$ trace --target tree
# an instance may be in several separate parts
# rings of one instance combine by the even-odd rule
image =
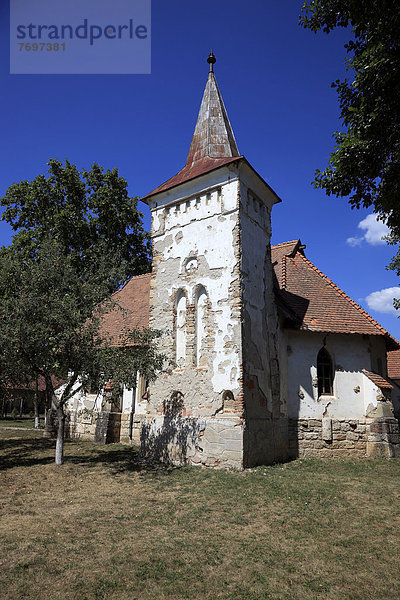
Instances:
[[[335,81],[332,85],[338,92],[340,108],[340,118],[346,131],[334,132],[335,145],[327,167],[322,173],[317,169],[314,186],[325,189],[328,195],[347,196],[352,207],[370,207],[386,221],[393,234],[392,243],[400,239],[400,12],[400,4],[395,0],[309,0],[304,3],[300,20],[301,25],[315,32],[322,30],[327,33],[337,27],[351,27],[352,39],[345,45],[348,55],[347,68],[354,81]]]
[[[133,387],[137,369],[151,380],[162,367],[164,357],[157,353],[155,341],[161,332],[149,330],[123,330],[117,345],[103,333],[101,325],[105,312],[119,309],[112,295],[131,276],[149,269],[149,237],[142,227],[136,200],[128,197],[125,183],[116,170],[104,172],[97,164],[81,174],[67,161],[64,166],[53,159],[49,163],[49,178],[40,175],[32,181],[11,185],[1,203],[6,208],[2,216],[17,232],[10,247],[0,249],[0,369],[12,380],[32,380],[38,375],[43,376],[48,394],[57,413],[58,425],[56,448],[56,464],[62,464],[65,420],[65,404],[78,387],[102,389],[108,380],[113,380],[115,388],[124,384]],[[55,394],[52,376],[66,381],[59,396]]]

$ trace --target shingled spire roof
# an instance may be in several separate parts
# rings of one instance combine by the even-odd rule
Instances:
[[[187,158],[186,166],[192,168],[197,163],[205,158],[212,158],[216,159],[238,157],[239,154],[233,132],[217,83],[213,70],[213,65],[216,60],[212,52],[207,59],[210,65],[209,73],[198,116],[197,122]]]
[[[176,175],[144,197],[143,201],[159,192],[167,190],[219,167],[242,158],[239,154],[233,132],[212,68],[216,61],[212,51],[207,60],[210,66],[209,73],[194,133],[189,150],[185,167]]]

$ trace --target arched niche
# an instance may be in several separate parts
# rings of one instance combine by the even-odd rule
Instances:
[[[195,330],[196,334],[195,353],[195,362],[197,367],[207,367],[206,345],[208,314],[207,316],[208,299],[207,292],[203,286],[199,286],[196,291],[195,298]]]
[[[175,306],[176,310],[175,329],[176,358],[177,367],[182,367],[185,365],[186,355],[186,323],[187,319],[186,314],[186,307],[187,303],[186,296],[183,290],[179,290],[176,297],[176,302]]]

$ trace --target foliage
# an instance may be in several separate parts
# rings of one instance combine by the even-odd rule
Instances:
[[[70,257],[76,272],[83,281],[96,279],[96,273],[107,278],[109,292],[113,292],[131,276],[150,271],[150,240],[142,225],[142,215],[137,209],[137,200],[128,196],[126,181],[118,173],[117,169],[105,171],[95,163],[90,171],[84,170],[80,174],[75,166],[66,161],[64,167],[60,161],[51,159],[49,163],[49,176],[39,175],[31,182],[25,181],[10,186],[1,202],[5,209],[2,217],[18,234],[19,247],[35,252],[37,245],[49,237],[56,240],[61,251]]]
[[[149,330],[134,330],[123,332],[122,347],[115,347],[101,329],[102,317],[111,310],[123,310],[106,294],[109,283],[106,278],[107,272],[101,278],[98,269],[95,278],[80,278],[76,272],[73,256],[64,254],[55,240],[46,239],[27,257],[25,250],[19,252],[17,235],[12,245],[0,250],[0,318],[2,325],[0,332],[0,351],[2,357],[7,357],[7,363],[13,365],[10,375],[14,380],[26,379],[38,372],[46,378],[52,375],[61,380],[70,379],[74,385],[78,377],[82,386],[100,389],[107,380],[133,385],[136,370],[142,371],[148,379],[153,379],[160,363],[153,341],[159,334]],[[71,388],[63,396],[63,403],[67,401]]]
[[[385,219],[396,238],[400,235],[400,32],[400,4],[395,0],[307,0],[303,6],[300,24],[316,32],[321,30],[328,33],[337,27],[351,27],[352,38],[345,46],[348,54],[347,69],[354,80],[335,81],[332,85],[338,92],[341,118],[345,131],[335,132],[334,137],[336,143],[326,169],[322,172],[317,169],[314,185],[325,189],[328,195],[347,196],[352,207],[371,207]]]
[[[156,340],[160,332],[149,330],[124,330],[117,346],[104,332],[101,326],[105,314],[112,310],[121,310],[112,295],[131,275],[149,270],[149,239],[141,224],[141,217],[134,199],[128,197],[126,183],[115,170],[104,172],[97,164],[80,175],[75,166],[52,160],[49,164],[49,177],[39,176],[29,182],[11,185],[1,202],[6,208],[2,216],[17,232],[10,247],[0,249],[0,368],[11,381],[27,381],[37,374],[44,376],[48,395],[57,409],[59,422],[64,419],[64,404],[79,387],[101,390],[107,381],[113,380],[115,389],[124,384],[133,387],[137,369],[151,380],[162,367],[164,357],[156,352]],[[66,381],[59,396],[54,396],[54,377]]]

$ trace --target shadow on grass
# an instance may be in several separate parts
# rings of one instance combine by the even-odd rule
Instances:
[[[64,464],[73,464],[89,467],[99,465],[108,466],[113,474],[128,472],[161,472],[167,474],[174,470],[181,468],[154,461],[143,460],[138,449],[129,446],[123,447],[118,444],[112,444],[105,446],[84,442],[65,440],[65,449]],[[37,437],[31,438],[20,436],[7,439],[0,440],[0,471],[20,467],[50,464],[54,462],[55,440]]]
[[[42,464],[48,464],[54,461],[54,457],[47,455],[47,451],[55,447],[54,440],[43,438],[35,438],[13,437],[13,438],[0,440],[0,471],[21,466],[30,466]],[[42,454],[46,452],[45,456]]]
[[[111,445],[97,447],[89,454],[86,452],[82,454],[69,454],[66,458],[65,462],[72,463],[79,465],[92,466],[98,465],[109,466],[112,473],[117,474],[128,472],[158,472],[168,474],[173,471],[181,469],[182,467],[164,463],[153,460],[144,459],[141,455],[139,449],[128,446],[123,448],[118,444],[109,444]]]

